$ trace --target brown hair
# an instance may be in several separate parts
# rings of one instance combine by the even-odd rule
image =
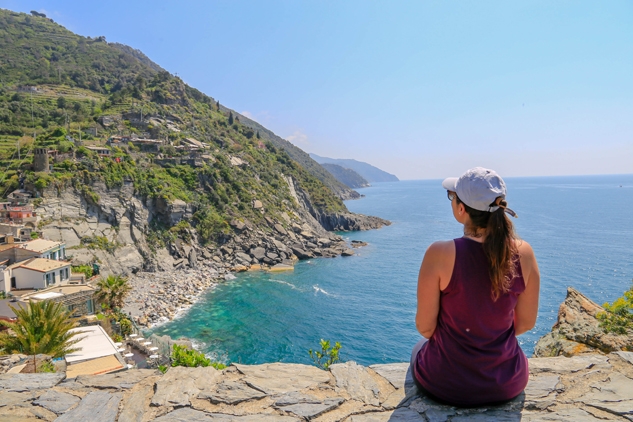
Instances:
[[[508,292],[511,286],[512,279],[517,275],[515,263],[518,258],[518,248],[516,240],[520,238],[515,234],[513,223],[506,215],[504,208],[508,206],[506,200],[499,200],[499,208],[493,212],[475,210],[464,203],[456,196],[457,204],[463,204],[472,222],[471,227],[465,227],[465,234],[476,234],[476,229],[486,229],[486,237],[483,243],[484,251],[488,259],[489,274],[492,282],[492,298],[496,301],[500,295]],[[491,206],[497,205],[495,201]]]

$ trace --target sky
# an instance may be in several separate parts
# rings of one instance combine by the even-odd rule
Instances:
[[[306,151],[333,158],[351,158],[370,163],[403,179],[424,179],[457,176],[473,166],[491,167],[504,177],[633,173],[633,1],[444,1],[303,0],[109,1],[105,2],[0,0],[0,8],[26,12],[38,10],[75,33],[85,36],[105,36],[108,42],[119,42],[137,48],[162,67],[227,106],[251,118]]]

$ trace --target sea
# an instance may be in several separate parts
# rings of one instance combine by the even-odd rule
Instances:
[[[198,349],[217,361],[256,364],[278,361],[311,364],[310,349],[318,350],[321,339],[341,343],[341,357],[364,365],[409,361],[412,346],[421,338],[415,327],[417,274],[425,251],[433,241],[462,237],[463,226],[454,220],[446,193],[438,179],[381,183],[358,191],[366,197],[345,203],[350,211],[385,218],[394,224],[377,230],[339,233],[347,240],[359,240],[369,243],[352,257],[320,258],[297,262],[294,271],[282,273],[253,272],[240,274],[207,293],[191,308],[173,321],[151,331],[177,338],[183,336],[193,340]],[[631,287],[633,280],[633,175],[506,178],[509,205],[519,216],[513,220],[520,237],[532,245],[540,268],[541,280],[539,312],[535,328],[518,337],[522,349],[530,357],[538,339],[551,330],[568,287],[573,287],[599,304],[613,301]]]

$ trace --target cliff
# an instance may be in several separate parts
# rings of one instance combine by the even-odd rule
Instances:
[[[600,325],[600,321],[595,317],[606,310],[573,288],[568,287],[566,299],[560,306],[557,321],[553,327],[552,331],[539,339],[534,350],[534,356],[573,356],[591,353],[608,353],[616,351],[622,351],[633,350],[633,330],[629,329],[627,334],[606,333]]]
[[[309,156],[322,165],[328,163],[333,164],[352,169],[364,178],[369,182],[394,182],[400,180],[394,175],[386,172],[370,164],[352,159],[335,159],[326,157],[322,157],[312,153]]]
[[[337,179],[337,180],[351,188],[361,188],[370,186],[369,182],[365,179],[362,176],[352,169],[343,167],[339,165],[335,164],[327,163],[320,164]]]
[[[605,356],[595,355],[530,359],[530,380],[523,394],[506,404],[476,408],[458,408],[439,404],[419,392],[412,380],[408,363],[381,364],[365,367],[352,362],[332,365],[328,372],[311,366],[288,363],[273,363],[258,365],[234,364],[221,371],[211,368],[170,368],[165,375],[149,369],[65,379],[65,374],[0,374],[0,411],[3,421],[77,421],[124,422],[133,421],[182,422],[186,421],[215,422],[295,422],[306,421],[327,422],[520,421],[628,421],[633,417],[633,352],[616,352]]]

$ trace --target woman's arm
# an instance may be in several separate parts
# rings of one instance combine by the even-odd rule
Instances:
[[[440,293],[441,289],[447,287],[454,263],[455,248],[453,240],[446,242],[435,242],[426,251],[420,270],[418,279],[417,298],[416,328],[424,338],[430,339],[434,332],[437,324],[437,319],[439,311]],[[446,266],[450,263],[450,269]]]
[[[517,336],[531,330],[535,325],[538,313],[540,278],[539,270],[533,250],[527,242],[523,241],[519,248],[519,252],[521,257],[521,265],[523,272],[524,280],[526,287],[525,291],[518,297],[518,301],[515,308],[514,321],[515,332]]]

